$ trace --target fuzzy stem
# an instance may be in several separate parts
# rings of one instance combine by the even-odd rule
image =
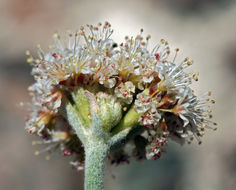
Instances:
[[[104,143],[100,141],[99,143],[99,141],[97,142],[90,143],[90,145],[85,147],[85,180],[84,182],[85,190],[104,190],[104,175],[105,163],[107,156],[109,152],[109,146]]]

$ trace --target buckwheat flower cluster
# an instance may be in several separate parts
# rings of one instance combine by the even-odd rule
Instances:
[[[114,42],[111,38],[113,31],[109,23],[95,25],[88,25],[73,33],[69,29],[65,35],[54,34],[53,38],[55,42],[46,53],[38,44],[38,55],[36,59],[26,50],[28,57],[27,61],[33,66],[32,73],[36,82],[28,88],[33,101],[29,104],[29,114],[26,121],[26,129],[29,133],[37,135],[42,139],[38,141],[34,141],[33,144],[48,144],[46,148],[41,151],[36,151],[36,155],[42,152],[52,153],[56,150],[65,156],[71,157],[71,164],[78,170],[83,169],[86,155],[91,155],[91,152],[86,153],[86,148],[92,149],[91,143],[96,141],[93,146],[103,143],[109,147],[108,156],[112,163],[118,163],[127,162],[131,156],[135,156],[138,160],[145,159],[155,160],[159,158],[166,152],[168,140],[173,140],[181,143],[190,142],[195,138],[200,145],[205,129],[214,129],[215,123],[211,121],[212,116],[210,106],[215,101],[211,99],[209,92],[200,97],[196,96],[190,86],[192,82],[198,80],[198,73],[187,72],[186,69],[194,63],[188,57],[179,63],[175,62],[178,50],[174,50],[173,58],[169,60],[170,49],[167,41],[161,40],[153,49],[149,49],[148,44],[151,36],[143,37],[143,28],[136,37],[125,37],[125,41],[121,43]],[[124,144],[131,143],[133,148],[132,153],[126,152]]]

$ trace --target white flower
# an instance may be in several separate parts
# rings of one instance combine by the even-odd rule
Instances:
[[[146,146],[146,158],[149,160],[154,160],[159,159],[162,155],[162,154],[166,152],[167,147],[166,146],[167,141],[165,137],[157,138],[158,137],[153,137],[153,139],[151,143]]]
[[[136,98],[135,103],[135,104],[134,108],[137,113],[144,113],[149,110],[150,110],[152,106],[151,99],[149,96],[142,92],[143,93],[139,93]]]
[[[123,103],[130,104],[133,100],[133,95],[135,92],[135,87],[132,82],[128,81],[124,83],[121,83],[116,87],[114,91],[116,96],[119,98],[120,98],[125,102]]]
[[[158,86],[161,90],[165,90],[169,93],[174,93],[178,95],[180,93],[185,89],[185,87],[191,84],[191,76],[190,76],[182,70],[189,65],[187,64],[190,64],[188,59],[185,59],[181,64],[177,65],[174,64],[170,62],[166,62],[164,63],[158,62],[158,63],[155,68],[161,81],[158,85]]]
[[[134,108],[137,113],[142,113],[142,114],[139,119],[139,122],[143,124],[145,126],[156,126],[161,118],[161,116],[158,110],[158,106],[157,105],[159,102],[159,98],[157,97],[153,98],[149,95],[146,95],[146,94],[142,92],[137,95],[137,99],[135,101]]]
[[[94,73],[94,80],[96,81],[98,80],[101,85],[102,83],[105,87],[109,88],[113,88],[115,86],[116,82],[116,78],[112,77],[114,76],[118,74],[118,73],[115,67],[115,64],[109,60],[103,60],[103,62],[101,62],[99,66]]]
[[[176,132],[183,138],[189,138],[186,140],[189,140],[193,135],[197,139],[200,144],[201,142],[200,137],[205,133],[203,132],[205,128],[209,128],[215,130],[216,128],[211,127],[212,124],[215,125],[217,124],[215,123],[210,120],[212,117],[210,107],[210,103],[214,103],[214,100],[210,100],[209,95],[212,93],[208,93],[199,99],[193,93],[191,89],[186,87],[186,88],[182,96],[178,100],[176,104],[173,108],[171,112],[172,112],[182,120],[184,122],[178,122],[177,118],[171,117],[170,116],[169,121],[175,121],[176,126],[172,125],[176,129],[175,132]]]
[[[140,116],[139,120],[144,126],[156,126],[159,122],[160,118],[161,120],[161,115],[155,105],[156,104],[151,104],[151,108],[147,111],[146,112],[145,114],[141,115],[141,118]]]
[[[167,127],[165,123],[166,122],[161,122],[157,127],[148,131],[148,135],[147,138],[148,142],[146,148],[146,158],[149,160],[155,160],[160,158],[167,150],[167,143],[169,135],[169,132],[167,131]]]

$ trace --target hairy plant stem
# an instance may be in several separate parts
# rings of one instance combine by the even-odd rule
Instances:
[[[109,146],[102,142],[91,142],[88,147],[87,145],[85,148],[85,179],[84,184],[85,190],[104,190],[104,175],[105,163],[107,156],[109,152]]]
[[[138,125],[138,121],[140,114],[134,111],[133,105],[123,118],[121,118],[122,112],[121,107],[119,103],[110,101],[110,99],[106,100],[104,97],[104,101],[101,105],[97,101],[95,96],[90,92],[81,88],[76,91],[71,93],[71,97],[67,98],[65,96],[64,104],[65,102],[65,109],[63,112],[69,123],[75,131],[78,137],[82,143],[84,147],[85,155],[85,179],[84,186],[85,190],[104,190],[104,178],[105,162],[107,157],[109,153],[118,149],[124,145],[130,138],[135,133],[141,129]]]

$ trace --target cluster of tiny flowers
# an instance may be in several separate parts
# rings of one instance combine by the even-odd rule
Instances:
[[[92,87],[97,85],[109,94],[113,96],[114,101],[119,101],[123,107],[124,112],[133,106],[133,109],[140,114],[139,124],[144,126],[144,132],[140,136],[144,140],[144,152],[146,159],[154,160],[160,157],[165,151],[166,145],[169,139],[178,139],[182,142],[185,141],[190,142],[194,137],[201,143],[200,137],[204,134],[205,128],[215,129],[212,125],[216,125],[211,120],[212,116],[209,107],[210,103],[215,103],[210,97],[210,92],[199,98],[195,95],[189,86],[193,80],[198,81],[198,73],[188,73],[184,70],[194,62],[186,57],[182,62],[177,64],[175,60],[177,55],[178,49],[176,49],[172,60],[169,60],[170,49],[167,41],[162,40],[151,50],[148,49],[148,42],[152,36],[142,37],[143,29],[141,29],[140,34],[135,37],[130,37],[126,36],[124,42],[119,44],[115,42],[110,38],[113,32],[110,23],[106,22],[103,24],[99,23],[97,26],[89,25],[86,28],[82,27],[73,34],[69,29],[66,35],[62,36],[56,33],[53,37],[55,41],[54,45],[49,47],[49,52],[44,52],[38,44],[38,58],[34,58],[29,51],[25,51],[28,56],[27,61],[33,66],[32,73],[35,79],[35,83],[28,88],[33,101],[29,105],[30,112],[27,118],[26,125],[26,130],[32,134],[36,134],[43,139],[33,144],[50,144],[47,148],[35,153],[38,154],[43,151],[51,152],[55,149],[59,149],[64,156],[73,156],[73,160],[71,164],[78,169],[83,169],[84,156],[83,147],[61,110],[64,95],[81,86]],[[129,157],[122,154],[124,159]],[[137,150],[141,147],[134,147]],[[139,154],[135,154],[142,158]],[[125,160],[120,158],[117,160]]]

